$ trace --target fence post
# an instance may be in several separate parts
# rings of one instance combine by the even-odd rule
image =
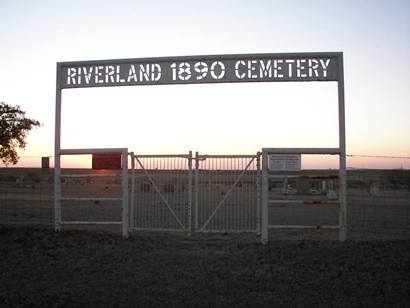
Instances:
[[[194,210],[195,224],[194,229],[197,230],[198,230],[199,225],[198,218],[198,213],[199,193],[199,154],[197,151],[195,154],[195,203]]]
[[[132,231],[134,228],[134,218],[135,220],[134,214],[135,216],[134,208],[135,188],[135,165],[134,152],[132,152],[130,153],[131,159],[131,169],[132,167],[131,176],[131,185],[130,204],[130,230]]]
[[[261,240],[262,244],[267,244],[269,239],[268,238],[268,223],[269,213],[268,202],[269,194],[268,171],[268,156],[266,151],[262,151],[262,185],[261,208]]]
[[[347,219],[346,210],[347,206],[346,197],[346,170],[343,168],[339,166],[339,179],[340,183],[339,202],[339,240],[341,241],[345,241],[346,239]]]
[[[128,151],[129,150],[125,149],[122,152],[122,237],[124,238],[128,238],[129,232],[129,215],[128,206],[129,208],[128,199]]]
[[[337,80],[338,84],[338,110],[339,132],[339,168],[340,188],[339,199],[340,203],[339,222],[339,241],[346,241],[346,229],[347,211],[346,196],[347,192],[346,181],[346,140],[345,117],[345,104],[344,81],[344,77],[343,54],[339,53],[337,61],[338,65],[338,76]]]
[[[54,213],[54,228],[56,232],[62,231],[61,230],[61,177],[61,159],[60,154],[56,149],[56,153],[54,159]]]
[[[59,64],[57,64],[56,90],[55,125],[55,135],[54,158],[54,225],[55,231],[61,231],[61,219],[62,221],[61,212],[61,151],[60,153],[61,147],[61,101],[62,91],[60,87],[60,70],[61,68]]]
[[[192,171],[192,159],[193,159],[192,155],[192,151],[189,151],[188,162],[188,231],[190,236],[194,230],[192,220],[193,205],[192,198],[192,186],[193,182],[192,178],[193,174]]]
[[[261,156],[261,152],[257,152],[256,165],[257,169],[256,174],[256,194],[257,198],[256,203],[256,232],[259,234],[261,231],[261,166],[260,162]]]

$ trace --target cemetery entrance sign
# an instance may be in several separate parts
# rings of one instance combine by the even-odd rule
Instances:
[[[337,81],[338,54],[257,54],[249,55],[200,56],[170,58],[153,58],[118,60],[96,61],[61,63],[59,67],[60,88],[74,88],[112,86],[147,85],[170,84],[212,83],[231,82],[264,82],[287,81]]]
[[[344,79],[343,74],[343,54],[339,52],[322,52],[318,53],[289,53],[255,54],[213,55],[170,57],[144,58],[67,62],[57,63],[55,139],[55,194],[54,198],[55,212],[55,223],[56,229],[60,229],[61,219],[61,209],[60,156],[66,152],[61,149],[61,97],[63,89],[93,87],[150,85],[181,84],[216,83],[263,82],[293,82],[334,81],[338,83],[339,139],[339,146],[337,152],[340,157],[339,165],[341,181],[341,206],[343,214],[341,220],[345,220],[346,206],[344,198],[345,192],[345,174],[346,166],[345,143]]]

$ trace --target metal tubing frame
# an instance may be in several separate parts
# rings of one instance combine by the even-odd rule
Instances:
[[[283,199],[285,200],[277,199],[275,200],[268,200],[268,203],[271,204],[296,204],[315,205],[335,205],[339,204],[339,201],[335,200],[320,199],[310,200],[302,200],[298,199],[293,200],[289,200]]]
[[[340,186],[339,199],[340,203],[339,220],[339,241],[345,241],[347,236],[347,206],[346,202],[347,188],[346,161],[346,146],[345,123],[345,104],[344,81],[343,54],[341,53],[337,57],[338,63],[338,110],[339,132],[339,147],[340,151],[339,160],[339,180]]]
[[[124,155],[124,153],[127,152],[127,148],[82,148],[80,149],[60,149],[59,154],[62,155],[80,155],[99,154],[119,154]],[[127,153],[125,155],[126,156],[129,154]]]
[[[320,53],[293,53],[271,54],[257,54],[258,57],[264,56],[265,57],[277,56],[286,57],[318,57],[323,56],[335,58],[337,62],[338,103],[339,139],[339,149],[327,149],[329,153],[322,153],[324,154],[339,154],[339,172],[340,188],[339,199],[340,203],[339,220],[339,239],[343,242],[346,238],[346,148],[345,123],[345,102],[344,87],[343,56],[343,52],[322,52]],[[56,64],[56,94],[55,117],[55,139],[54,172],[54,225],[56,231],[61,231],[61,164],[60,155],[63,155],[61,148],[61,105],[62,91],[61,72],[63,67],[75,65],[111,64],[127,62],[127,59],[120,59],[116,60],[90,61],[63,62]],[[261,238],[263,243],[268,242],[267,227],[268,227],[267,218],[268,197],[267,194],[268,183],[267,172],[267,155],[263,155],[262,160],[262,187],[261,210]],[[139,61],[148,60],[174,61],[196,60],[206,56],[188,56],[186,57],[152,58],[142,59],[137,59]],[[234,58],[240,56],[240,58],[247,57],[253,58],[255,55],[214,55],[205,57],[208,59],[213,59],[217,60]],[[198,196],[196,191],[194,208],[195,212],[194,218],[197,219]],[[294,149],[282,149],[282,154],[289,154],[293,153]],[[314,153],[312,149],[304,149],[304,154],[321,154],[321,153]],[[124,225],[128,225],[128,221],[125,223],[123,218],[123,236],[128,236],[128,230],[124,232]],[[128,207],[123,205],[123,216],[128,214]],[[198,185],[198,172],[196,167],[195,178],[195,184]],[[126,166],[127,156],[123,157],[123,164]],[[198,153],[196,153],[196,164],[198,164]],[[123,177],[127,178],[126,172],[123,171]],[[126,198],[128,203],[128,188]],[[195,228],[197,228],[197,221],[195,221]],[[123,181],[123,194],[125,188]],[[316,80],[306,80],[307,82]],[[128,59],[134,61],[136,59]]]
[[[193,178],[192,159],[193,161],[192,151],[189,152],[188,161],[188,227],[187,225],[189,234],[191,236],[194,231],[194,224],[192,223],[192,219],[194,210],[193,207],[193,202],[192,187],[193,181],[192,176]]]
[[[339,226],[337,225],[319,225],[315,226],[307,225],[269,225],[268,227],[272,229],[339,229]]]
[[[318,154],[323,155],[327,154],[330,155],[336,155],[341,154],[341,150],[338,148],[263,148],[263,151],[267,152],[270,154]]]
[[[60,83],[60,69],[61,67],[59,63],[57,63],[56,74],[56,94],[55,117],[55,140],[54,163],[54,225],[55,231],[61,231],[61,176],[61,161],[60,157],[61,141],[61,101],[62,91]]]
[[[134,152],[130,152],[132,169],[131,173],[132,177],[131,184],[130,221],[130,229],[133,230],[162,231],[173,231],[186,232],[190,235],[195,231],[192,221],[194,208],[192,185],[193,187],[193,167],[192,165],[193,161],[192,150],[187,154],[135,154]],[[168,200],[164,197],[156,183],[147,170],[140,159],[144,159],[145,158],[180,158],[187,159],[188,175],[188,190],[187,219],[186,224],[183,223],[169,205]],[[180,229],[172,228],[162,228],[140,227],[136,227],[134,222],[135,216],[135,210],[134,206],[136,174],[136,169],[137,163],[143,172],[145,177],[149,180],[155,191],[176,221],[181,227]]]
[[[134,152],[132,152],[130,153],[131,161],[131,169],[132,167],[131,176],[131,183],[130,202],[130,221],[129,225],[131,232],[134,228],[135,216],[134,202],[135,194],[135,167]]]
[[[346,172],[346,165],[342,165],[342,153],[346,153],[340,149],[328,148],[262,148],[262,155],[262,225],[261,242],[265,245],[268,241],[268,230],[273,228],[278,229],[304,229],[308,228],[315,229],[326,228],[319,226],[280,225],[269,225],[269,204],[294,204],[317,205],[339,205],[339,223],[337,227],[333,226],[330,228],[339,229],[339,241],[345,241],[346,239]],[[293,175],[270,175],[268,167],[268,154],[301,154],[307,155],[311,154],[328,155],[339,155],[340,159],[339,172],[338,178],[340,182],[339,200],[269,200],[269,178],[299,178],[304,179],[315,178],[315,176],[310,177],[305,175],[301,176]]]
[[[205,160],[208,158],[251,158],[249,159],[255,158],[256,155],[249,155],[243,154],[245,155],[237,154],[229,154],[225,155],[221,154],[217,155],[212,155],[204,154],[202,155],[198,155],[197,159],[201,160]]]
[[[129,215],[128,192],[128,148],[102,148],[94,149],[90,148],[82,149],[57,149],[57,144],[60,145],[60,138],[56,138],[56,142],[54,180],[54,203],[55,225],[55,230],[60,231],[62,225],[73,224],[88,224],[92,225],[99,224],[122,224],[122,238],[128,238],[129,234]],[[105,154],[107,153],[116,153],[121,154],[122,160],[122,165],[121,176],[122,180],[121,191],[121,198],[87,197],[83,198],[67,197],[61,197],[61,155],[78,155],[101,154]],[[121,200],[121,205],[122,217],[120,222],[106,222],[102,221],[98,222],[94,221],[62,221],[61,216],[61,201],[65,200],[84,201],[92,200],[111,201]],[[61,112],[58,119],[61,124]],[[60,102],[60,111],[61,109],[61,100]],[[71,173],[69,176],[73,176]],[[89,175],[91,178],[93,175]]]
[[[256,208],[256,230],[257,234],[260,234],[261,230],[261,152],[257,152],[257,158],[256,156],[257,166],[256,187],[256,203],[257,201]]]
[[[268,163],[268,154],[310,154],[333,155],[339,155],[339,168],[338,175],[340,188],[339,195],[339,223],[337,227],[339,230],[339,241],[346,241],[347,225],[347,211],[346,196],[347,192],[346,159],[346,145],[345,122],[345,105],[344,82],[343,53],[337,53],[337,72],[338,94],[338,120],[339,148],[264,148],[262,151],[262,179],[261,216],[261,242],[265,245],[268,241],[268,229],[275,227],[268,224],[269,206],[269,192],[268,188],[269,184]],[[288,226],[287,228],[292,228],[292,226]],[[276,226],[282,228],[283,226]],[[309,226],[303,226],[304,228]]]
[[[337,175],[296,175],[298,174],[287,175],[283,174],[283,175],[278,174],[272,175],[274,174],[269,174],[268,176],[269,178],[284,179],[293,179],[291,178],[303,180],[316,179],[337,179],[340,177]]]
[[[140,160],[139,161],[139,156],[134,156],[134,157],[143,172],[146,177],[150,182],[155,191],[160,198],[162,202],[163,205],[168,209],[172,216],[181,228],[181,229],[185,231],[188,229],[180,219],[170,205],[168,201],[161,192],[158,186],[154,180],[151,176],[147,171]]]
[[[146,174],[146,170],[140,159],[143,158],[182,158],[187,159],[188,169],[188,183],[187,222],[185,227],[177,230],[189,233],[187,234],[189,235],[195,232],[210,232],[210,230],[206,230],[202,227],[199,226],[199,207],[199,201],[198,197],[200,165],[200,161],[213,158],[245,158],[250,159],[245,168],[232,186],[222,200],[218,203],[217,207],[208,219],[205,225],[205,227],[218,210],[223,204],[232,189],[243,176],[244,172],[246,172],[253,162],[257,162],[257,181],[256,185],[260,186],[260,159],[261,153],[259,152],[253,155],[200,155],[197,151],[193,157],[193,154],[191,150],[188,154],[163,154],[159,155],[155,154],[146,155],[140,154],[135,154],[131,152],[132,161],[134,161],[133,170],[138,165],[144,173],[147,178],[153,186],[156,193],[158,193],[165,206],[169,208],[162,195],[156,188],[157,186],[149,175]],[[256,228],[252,232],[260,233],[260,187],[257,189],[256,200],[257,204],[256,209]],[[133,226],[133,230],[167,231],[174,231],[177,229],[163,228],[137,227]],[[211,232],[226,232],[221,230],[211,230]],[[134,205],[133,200],[131,203],[131,212]],[[132,181],[130,186],[135,187],[135,183]],[[174,212],[170,210],[171,215],[175,218]],[[131,176],[135,177],[135,172],[133,171]],[[251,230],[246,229],[246,233]],[[245,230],[241,230],[240,232],[245,232]],[[133,191],[134,187],[130,189]]]
[[[196,152],[195,155],[195,174],[194,172],[195,178],[194,177],[195,185],[195,194],[194,213],[194,230],[198,230],[199,226],[198,212],[199,210],[199,156],[199,152]]]
[[[121,175],[122,174],[61,174],[60,177],[63,178],[85,178],[94,177],[98,178],[113,177],[117,177]]]
[[[228,189],[213,211],[202,226],[199,231],[202,232],[204,231],[206,227],[218,211],[220,207],[224,204],[226,200],[229,196],[238,183],[242,178],[245,173],[254,161],[257,156],[253,155],[248,158],[252,158],[250,160],[245,167],[241,172],[234,182]]]
[[[140,158],[185,158],[189,159],[190,158],[190,154],[147,154],[135,154],[132,156]]]
[[[122,225],[122,221],[62,221],[61,224],[64,225]]]
[[[261,240],[262,244],[267,244],[269,239],[268,228],[268,224],[269,206],[268,208],[269,197],[268,162],[268,154],[266,151],[262,151],[262,186],[261,209]]]
[[[63,201],[119,201],[123,199],[121,197],[115,198],[117,197],[61,197],[60,200]]]
[[[124,148],[123,150],[122,148],[122,237],[124,238],[128,238],[129,234],[129,213],[128,192],[128,149]]]
[[[261,178],[260,162],[261,152],[257,152],[256,154],[221,154],[213,155],[204,154],[200,155],[197,151],[194,158],[195,162],[195,168],[194,173],[195,189],[194,212],[193,216],[194,218],[194,231],[203,233],[210,232],[216,233],[252,232],[259,234],[261,231],[261,217],[260,213],[261,209],[260,202],[261,204],[260,195],[261,190],[260,187],[260,176]],[[237,231],[229,229],[219,230],[211,230],[205,229],[212,220],[217,212],[224,204],[226,200],[237,185],[244,175],[256,161],[256,178],[255,182],[256,190],[256,196],[255,200],[256,204],[255,223],[255,229],[249,229]],[[249,159],[244,168],[240,169],[240,173],[233,183],[228,189],[210,215],[206,218],[205,222],[199,225],[199,184],[200,166],[200,162],[209,159],[225,159],[223,158],[231,159],[240,158],[245,159]]]

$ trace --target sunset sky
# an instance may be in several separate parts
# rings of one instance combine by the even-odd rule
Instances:
[[[410,1],[199,1],[38,1],[0,0],[0,101],[21,106],[28,116],[39,120],[43,125],[29,134],[27,150],[19,152],[22,158],[18,166],[40,166],[40,156],[52,156],[54,151],[54,135],[56,62],[69,61],[193,55],[299,52],[325,52],[340,51],[344,53],[347,153],[352,154],[410,157]],[[63,90],[62,107],[62,148],[124,147],[141,154],[186,153],[190,150],[210,154],[254,154],[263,147],[338,147],[337,98],[337,84],[333,82],[307,82],[303,83],[252,83],[145,86],[74,89]],[[360,168],[410,168],[410,159],[348,158],[348,166]]]

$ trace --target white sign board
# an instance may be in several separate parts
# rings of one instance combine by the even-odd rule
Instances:
[[[299,154],[291,154],[293,155],[285,154],[272,154],[270,155],[269,156],[269,170],[276,171],[296,171],[301,170],[301,155]]]

